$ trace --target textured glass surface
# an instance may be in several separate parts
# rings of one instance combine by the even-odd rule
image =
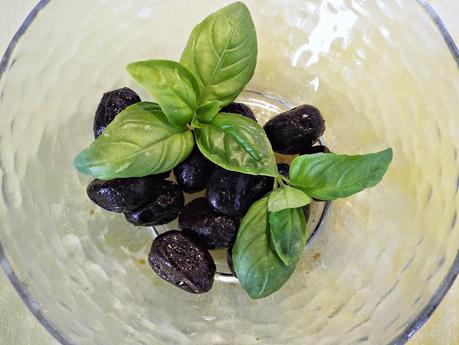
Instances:
[[[189,1],[53,1],[38,16],[15,49],[0,84],[0,159],[2,191],[0,210],[2,244],[17,275],[43,309],[44,316],[51,321],[65,338],[76,344],[330,344],[389,343],[415,320],[440,286],[455,259],[459,245],[457,217],[459,106],[457,67],[439,33],[415,2],[309,1],[248,1],[258,30],[260,54],[256,75],[248,87],[295,103],[313,103],[322,110],[328,128],[324,140],[337,152],[361,153],[392,145],[395,154],[392,168],[381,185],[349,199],[334,202],[321,232],[309,247],[291,281],[276,294],[264,300],[252,301],[234,284],[217,282],[211,293],[197,297],[172,288],[153,274],[143,261],[151,242],[151,231],[128,226],[121,217],[98,209],[87,200],[84,189],[89,179],[77,174],[71,167],[72,158],[91,140],[92,115],[103,91],[126,85],[140,89],[128,79],[123,66],[134,60],[156,57],[177,59],[193,25],[205,15],[229,1],[202,1],[191,7]]]

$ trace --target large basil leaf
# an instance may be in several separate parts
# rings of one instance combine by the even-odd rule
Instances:
[[[277,189],[270,193],[269,199],[268,208],[270,212],[276,212],[285,209],[292,208],[296,208],[304,206],[311,202],[311,198],[302,191],[293,187],[288,186],[284,186]]]
[[[380,182],[388,168],[393,156],[392,149],[389,148],[380,152],[363,155],[342,155],[331,153],[321,153],[297,157],[291,164],[289,173],[290,181],[293,185],[301,189],[310,196],[322,200],[331,200],[346,197],[370,187],[374,186]]]
[[[200,104],[215,100],[219,101],[222,107],[232,102],[239,94],[254,74],[257,57],[257,39],[254,25],[249,11],[244,3],[236,2],[210,15],[194,28],[181,58],[181,62],[195,74],[201,90]]]
[[[114,120],[95,141],[78,155],[74,161],[75,168],[81,173],[101,179],[107,179],[145,176],[151,174],[169,171],[186,158],[192,150],[194,143],[192,132],[187,129],[178,129],[170,124],[158,105],[147,102],[140,102],[129,107],[119,114]]]
[[[236,241],[233,247],[233,261],[235,270],[240,283],[242,287],[252,298],[256,299],[265,297],[275,292],[284,285],[295,269],[296,262],[286,266],[270,246],[270,241],[268,215],[268,196],[259,200],[253,204],[243,219],[240,226]]]
[[[155,99],[159,104],[167,117],[170,123],[179,128],[185,127],[188,122],[190,122],[198,105],[199,93],[199,88],[196,79],[188,69],[177,62],[164,60],[150,60],[148,61],[135,62],[128,65],[127,69],[131,76],[145,88]]]
[[[303,251],[307,240],[307,229],[304,214],[302,208],[287,208],[276,212],[269,212],[270,235],[272,246],[279,257],[284,263],[286,265],[295,265]]]
[[[205,123],[193,122],[200,128],[195,128],[196,141],[201,152],[210,160],[228,170],[257,175],[277,176],[277,168],[275,158],[269,141],[262,127],[252,120],[237,114],[220,113],[215,116],[211,122]]]

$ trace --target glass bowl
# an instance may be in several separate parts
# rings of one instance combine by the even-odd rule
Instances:
[[[247,0],[258,31],[259,57],[256,73],[248,88],[257,94],[241,96],[259,106],[258,115],[264,120],[275,112],[275,103],[282,99],[292,105],[311,103],[320,108],[328,126],[323,140],[336,152],[351,153],[372,152],[391,145],[395,159],[383,182],[375,188],[332,203],[315,240],[310,242],[292,278],[280,291],[265,299],[252,301],[233,280],[218,279],[210,293],[194,296],[171,286],[155,275],[145,261],[153,236],[152,229],[129,226],[120,215],[101,211],[86,198],[85,187],[90,179],[77,173],[72,167],[73,157],[92,140],[92,118],[102,92],[124,86],[142,91],[126,74],[125,65],[132,61],[153,58],[178,59],[193,26],[207,14],[231,2],[219,0],[83,0],[77,1],[41,0],[16,35],[0,65],[0,179],[0,263],[30,310],[62,344],[219,344],[223,345],[284,344],[352,345],[357,344],[404,344],[426,320],[450,287],[459,270],[459,235],[458,208],[459,84],[457,48],[430,6],[422,1],[365,1]]]

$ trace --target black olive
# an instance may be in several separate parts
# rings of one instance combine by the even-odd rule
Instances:
[[[168,177],[170,172],[138,178],[127,178],[108,180],[103,180],[95,179],[87,186],[87,195],[97,205],[109,211],[116,212],[125,212],[130,211],[140,206],[146,202],[154,189],[155,183]]]
[[[141,100],[137,93],[130,89],[126,87],[119,89],[115,90],[105,93],[100,101],[95,115],[93,127],[95,139],[96,138],[101,135],[104,130],[122,110],[126,109],[130,105],[140,102]]]
[[[207,249],[225,248],[232,244],[236,237],[239,225],[239,220],[226,215],[219,214],[214,211],[205,198],[199,198],[192,201],[185,206],[180,213],[178,220],[180,228],[184,229],[183,231],[190,234],[200,241]]]
[[[197,147],[195,147],[192,152],[184,161],[174,168],[174,173],[177,182],[184,192],[192,193],[204,190],[211,175],[215,167],[215,165],[203,155]]]
[[[162,278],[172,284],[188,292],[197,294],[209,291],[212,287],[216,268],[215,264],[209,252],[203,248],[190,236],[180,231],[174,230],[162,234],[154,239],[148,258],[149,263],[154,272]]]
[[[255,116],[251,109],[246,105],[242,103],[240,103],[234,102],[224,107],[220,110],[220,112],[229,113],[233,113],[242,115],[255,121],[257,121]]]
[[[309,105],[302,105],[280,114],[273,118],[265,124],[264,128],[274,151],[284,154],[297,154],[316,143],[325,130],[325,122],[319,110],[313,106]]]
[[[299,153],[302,154],[308,154],[325,153],[329,153],[331,152],[329,148],[327,146],[321,145],[318,145],[310,147],[306,147]]]
[[[289,164],[283,163],[278,163],[277,166],[279,174],[287,178],[289,177],[289,168],[290,168]]]
[[[271,190],[273,186],[273,178],[257,175],[251,175],[219,169],[212,174],[209,181],[206,196],[211,206],[218,212],[226,215],[235,216],[242,216],[246,212],[253,202],[259,199]]]
[[[125,212],[125,216],[127,221],[137,226],[149,226],[160,225],[168,223],[175,219],[184,205],[184,197],[183,193],[177,184],[167,180],[163,180],[155,184],[154,188],[151,192],[148,201],[143,205],[131,211]]]
[[[226,251],[226,257],[228,266],[231,272],[235,277],[237,276],[235,271],[232,256],[232,251],[233,247],[231,245]]]

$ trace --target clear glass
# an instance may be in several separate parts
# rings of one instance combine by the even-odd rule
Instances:
[[[126,74],[124,66],[131,61],[152,58],[177,59],[193,26],[204,16],[231,1],[203,0],[192,3],[188,0],[82,0],[78,1],[44,0],[18,33],[0,67],[0,175],[2,186],[0,200],[0,262],[31,310],[63,344],[242,344],[332,344],[403,344],[431,313],[459,271],[458,180],[459,82],[454,43],[445,44],[445,38],[417,1],[366,1],[247,0],[257,28],[260,50],[257,70],[248,88],[295,104],[310,103],[320,107],[328,125],[324,140],[335,152],[362,153],[392,146],[395,160],[383,183],[353,197],[333,202],[315,240],[309,244],[293,277],[279,292],[263,300],[252,301],[235,283],[218,280],[210,293],[197,296],[175,289],[156,276],[144,262],[152,240],[152,229],[136,228],[125,223],[122,216],[98,209],[86,198],[85,187],[90,179],[75,172],[70,164],[76,154],[92,140],[92,117],[102,92],[126,85],[142,91]]]

